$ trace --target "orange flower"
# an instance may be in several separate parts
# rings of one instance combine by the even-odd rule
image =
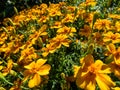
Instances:
[[[2,44],[6,41],[4,40],[7,40],[8,36],[6,32],[2,32],[4,33],[0,33],[0,44]]]
[[[95,6],[96,4],[95,0],[86,0],[86,1],[80,4],[80,5],[85,7],[88,6]]]
[[[108,51],[107,56],[111,54],[112,55],[113,55],[115,63],[119,65],[120,65],[120,47],[117,48],[117,50],[114,44],[109,44],[107,47]]]
[[[62,23],[65,23],[72,22],[70,23],[74,22],[74,18],[75,20],[74,16],[75,18],[74,14],[68,14],[65,16],[66,17],[62,19]]]
[[[2,71],[4,72],[2,73],[5,77],[8,73],[10,73],[11,70],[13,66],[13,61],[12,60],[8,60],[7,67],[4,67]]]
[[[111,27],[110,28],[111,24],[111,21],[106,19],[99,19],[95,22],[94,27],[96,29],[101,30],[105,30],[105,31],[110,29]]]
[[[24,68],[28,69],[26,70],[25,70],[24,74],[25,76],[24,81],[26,81],[29,77],[30,79],[28,83],[28,85],[31,89],[32,88],[39,85],[40,84],[42,80],[41,76],[43,76],[48,75],[51,68],[52,67],[48,64],[45,64],[47,60],[39,59],[35,62],[34,61],[28,65],[24,66]]]
[[[58,35],[51,40],[50,41],[51,45],[52,44],[57,48],[59,48],[63,45],[67,47],[69,47],[69,43],[71,42],[68,38],[68,36],[64,35]]]
[[[80,29],[80,30],[79,34],[87,37],[90,35],[92,30],[90,26],[86,25],[85,24],[83,29]]]
[[[77,31],[76,30],[74,27],[69,27],[65,26],[61,28],[60,27],[57,31],[57,34],[66,35],[71,35],[69,36],[73,37],[73,33]]]
[[[56,47],[53,47],[55,46],[51,44],[47,44],[46,47],[42,48],[43,51],[45,51],[41,54],[45,57],[50,53],[54,53],[56,51]]]
[[[25,49],[21,51],[21,55],[18,61],[19,62],[23,64],[27,64],[33,60],[34,59],[38,57],[39,56],[35,53],[35,49],[32,47],[28,48],[23,48]]]
[[[103,41],[102,36],[99,32],[95,32],[94,34],[93,32],[93,37],[92,41],[93,39],[95,43],[102,45],[104,44]]]
[[[120,22],[118,20],[115,24],[115,30],[119,32],[120,30]]]
[[[8,42],[10,43],[4,44],[0,47],[0,52],[5,52],[4,57],[7,57],[5,56],[9,57],[9,56],[12,51],[12,50],[14,43],[12,42]]]
[[[115,19],[120,19],[120,15],[116,14],[110,14],[109,17]]]
[[[120,79],[120,64],[118,64],[114,61],[112,61],[109,65],[109,66],[111,69],[111,70],[118,79]]]
[[[52,28],[61,28],[62,27],[62,23],[60,21],[56,21],[53,26],[49,27]]]
[[[97,83],[101,90],[108,90],[112,87],[116,85],[115,84],[107,74],[110,73],[111,73],[110,68],[100,60],[96,60],[94,63],[94,57],[93,59],[92,55],[87,55],[87,56],[81,59],[81,63],[82,65],[79,70],[75,70],[78,71],[76,78],[76,82],[77,86],[83,89],[88,90],[95,90],[96,86],[96,82]]]
[[[106,42],[119,43],[120,41],[120,34],[119,33],[115,33],[115,34],[112,32],[110,31],[106,33],[102,36],[104,36],[103,41]]]

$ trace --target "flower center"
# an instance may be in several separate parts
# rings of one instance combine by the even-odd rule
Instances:
[[[89,72],[95,74],[98,72],[97,67],[96,68],[94,64],[89,67],[88,68]]]

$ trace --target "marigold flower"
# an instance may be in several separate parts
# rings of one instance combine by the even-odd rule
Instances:
[[[94,1],[96,0],[86,0],[86,1],[80,4],[80,5],[85,7],[88,6],[95,6],[97,2]]]
[[[27,69],[26,71],[25,69],[24,76],[25,74],[25,79],[24,80],[28,79],[30,76],[30,79],[28,83],[28,85],[31,89],[32,88],[39,85],[40,84],[42,80],[41,76],[43,76],[48,75],[51,68],[52,67],[48,64],[45,64],[47,60],[42,59],[38,59],[35,63],[35,61],[32,62],[28,65],[27,65],[23,67]]]
[[[120,30],[120,22],[118,20],[115,24],[115,29],[118,33]]]
[[[105,31],[110,29],[111,23],[111,21],[106,19],[99,19],[95,22],[94,27],[96,29],[101,30],[105,30]]]
[[[119,33],[115,33],[115,34],[112,32],[110,31],[102,35],[104,36],[103,41],[105,42],[118,43],[120,42],[120,34]]]
[[[83,29],[80,29],[80,30],[79,34],[87,37],[90,35],[92,30],[90,26],[86,25],[85,24]]]
[[[109,17],[115,19],[120,19],[120,15],[116,14],[110,14]]]
[[[54,17],[55,16],[61,16],[62,14],[60,10],[55,7],[56,8],[52,8],[48,9],[49,15],[50,16]]]
[[[120,79],[120,64],[118,64],[114,61],[112,61],[109,65],[109,66],[111,69],[111,70],[118,79]]]
[[[76,30],[74,27],[69,27],[65,26],[61,28],[60,27],[57,31],[57,34],[66,35],[71,35],[69,36],[73,37],[73,33],[77,31]]]
[[[28,48],[23,48],[25,49],[21,51],[21,55],[18,61],[18,62],[23,64],[27,64],[33,60],[31,59],[37,58],[39,56],[35,53],[35,49],[32,47]]]
[[[0,61],[0,70],[4,69],[3,68],[3,66],[1,64],[4,62]]]
[[[62,23],[66,23],[71,22],[71,23],[74,22],[75,16],[74,14],[68,14],[65,16],[66,17],[62,19]]]
[[[13,66],[13,61],[12,60],[8,60],[7,67],[4,67],[2,71],[4,72],[2,73],[5,77],[8,73],[10,73],[11,70]]]
[[[44,51],[42,54],[45,58],[49,53],[54,53],[56,51],[56,47],[55,46],[51,44],[47,44],[46,47],[42,48],[43,52]]]
[[[96,82],[97,83],[101,90],[108,90],[112,87],[116,85],[115,84],[107,74],[110,73],[111,73],[110,68],[100,60],[96,60],[94,63],[94,57],[93,59],[92,55],[87,55],[86,57],[82,58],[82,60],[80,61],[82,65],[79,70],[77,70],[78,72],[76,78],[76,82],[77,86],[83,89],[90,90],[95,90],[96,86]]]
[[[93,39],[91,39],[95,41],[94,42],[98,44],[99,46],[99,44],[102,45],[104,44],[102,37],[102,36],[99,32],[95,32],[94,34],[93,32]]]
[[[53,26],[49,27],[52,28],[61,28],[62,27],[62,23],[60,21],[56,21]]]
[[[4,33],[0,33],[0,44],[2,44],[6,41],[4,40],[7,40],[8,36],[6,32],[2,32]]]
[[[10,43],[4,44],[0,47],[0,52],[4,52],[5,53],[4,56],[5,58],[6,56],[9,57],[9,56],[12,51],[13,45],[15,43],[11,42],[8,42]]]
[[[68,38],[68,36],[64,35],[58,35],[51,40],[50,41],[51,45],[52,44],[57,48],[59,48],[63,45],[67,47],[69,47],[69,43],[71,42]]]

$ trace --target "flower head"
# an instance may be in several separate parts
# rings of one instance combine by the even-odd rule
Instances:
[[[77,70],[78,72],[76,78],[76,83],[78,87],[89,90],[95,90],[96,84],[97,83],[101,90],[108,90],[115,85],[115,84],[107,74],[107,73],[111,73],[110,68],[100,60],[96,60],[94,63],[94,59],[92,55],[88,55],[82,59],[81,62],[82,65],[79,70]]]
[[[67,35],[58,35],[51,40],[50,41],[51,45],[52,44],[57,48],[59,48],[63,45],[67,47],[69,47],[69,43],[72,41],[69,40]]]
[[[70,27],[64,26],[66,27],[59,28],[57,31],[58,34],[65,35],[70,35],[72,37],[74,32],[76,32],[76,29],[74,27]]]
[[[103,41],[106,42],[119,43],[120,41],[120,34],[119,33],[115,33],[115,34],[112,32],[110,31],[106,33],[102,36],[104,36]]]
[[[28,65],[27,65],[23,67],[27,69],[27,71],[26,69],[24,73],[25,77],[25,81],[27,77],[27,80],[29,76],[30,78],[30,79],[28,83],[28,85],[31,89],[32,88],[40,84],[42,80],[41,76],[48,75],[51,68],[52,67],[48,64],[45,64],[47,60],[39,59],[35,62],[34,61],[32,62]]]

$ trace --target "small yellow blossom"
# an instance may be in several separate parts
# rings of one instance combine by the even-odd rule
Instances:
[[[116,43],[120,43],[120,34],[119,33],[115,33],[115,34],[112,32],[110,31],[102,35],[104,36],[103,41],[106,42]]]
[[[41,54],[45,57],[50,53],[54,53],[56,51],[56,47],[53,47],[55,46],[51,44],[47,44],[46,47],[42,48],[43,51],[45,51]]]
[[[109,65],[109,66],[111,69],[111,70],[118,79],[120,79],[120,64],[118,64],[114,61],[112,61]]]
[[[86,1],[80,4],[80,6],[86,7],[87,6],[95,6],[97,2],[94,1],[96,0],[86,0]]]
[[[115,84],[107,74],[110,73],[111,73],[110,68],[100,60],[96,60],[94,63],[94,59],[92,55],[88,55],[86,56],[80,61],[82,65],[79,70],[75,70],[78,71],[76,78],[76,82],[77,86],[83,89],[88,90],[95,90],[96,86],[96,82],[97,83],[101,90],[108,90],[112,87],[116,85]]]
[[[115,19],[120,19],[120,15],[116,14],[110,14],[109,17]]]
[[[110,29],[111,27],[111,21],[106,19],[97,19],[97,20],[94,25],[94,29],[102,30],[106,30],[105,31]]]
[[[28,48],[23,48],[25,49],[21,51],[21,55],[18,61],[19,62],[23,64],[23,65],[26,64],[27,64],[33,60],[31,59],[34,59],[38,57],[39,56],[35,53],[35,49],[32,47]]]
[[[49,43],[54,44],[55,47],[58,48],[59,48],[63,45],[67,47],[69,47],[69,43],[71,42],[68,38],[68,36],[64,35],[57,35],[56,37],[52,38],[53,39],[49,41],[51,42]]]
[[[115,29],[118,33],[120,30],[120,22],[118,20],[115,24]]]
[[[4,40],[7,40],[8,36],[6,32],[2,32],[4,33],[0,33],[0,44],[2,44],[6,41]]]
[[[60,21],[56,21],[53,26],[49,27],[52,28],[61,28],[62,27],[62,23]]]
[[[65,26],[61,28],[60,27],[57,31],[57,34],[65,35],[69,35],[69,36],[73,37],[73,33],[77,31],[76,30],[74,27],[69,27]]]
[[[68,14],[65,16],[66,17],[62,19],[62,23],[65,23],[72,22],[70,23],[74,22],[75,18],[75,15],[73,14]]]
[[[25,69],[24,76],[25,74],[25,79],[31,78],[30,79],[28,83],[28,85],[31,89],[32,88],[39,85],[40,84],[42,80],[41,76],[43,76],[48,75],[51,68],[52,67],[48,64],[45,64],[47,60],[42,59],[38,59],[35,63],[34,61],[32,62],[28,65],[27,65],[23,67],[27,69],[26,71]]]
[[[10,73],[11,70],[13,66],[13,61],[12,60],[8,60],[7,67],[4,67],[2,71],[2,73],[5,77],[8,73]]]

